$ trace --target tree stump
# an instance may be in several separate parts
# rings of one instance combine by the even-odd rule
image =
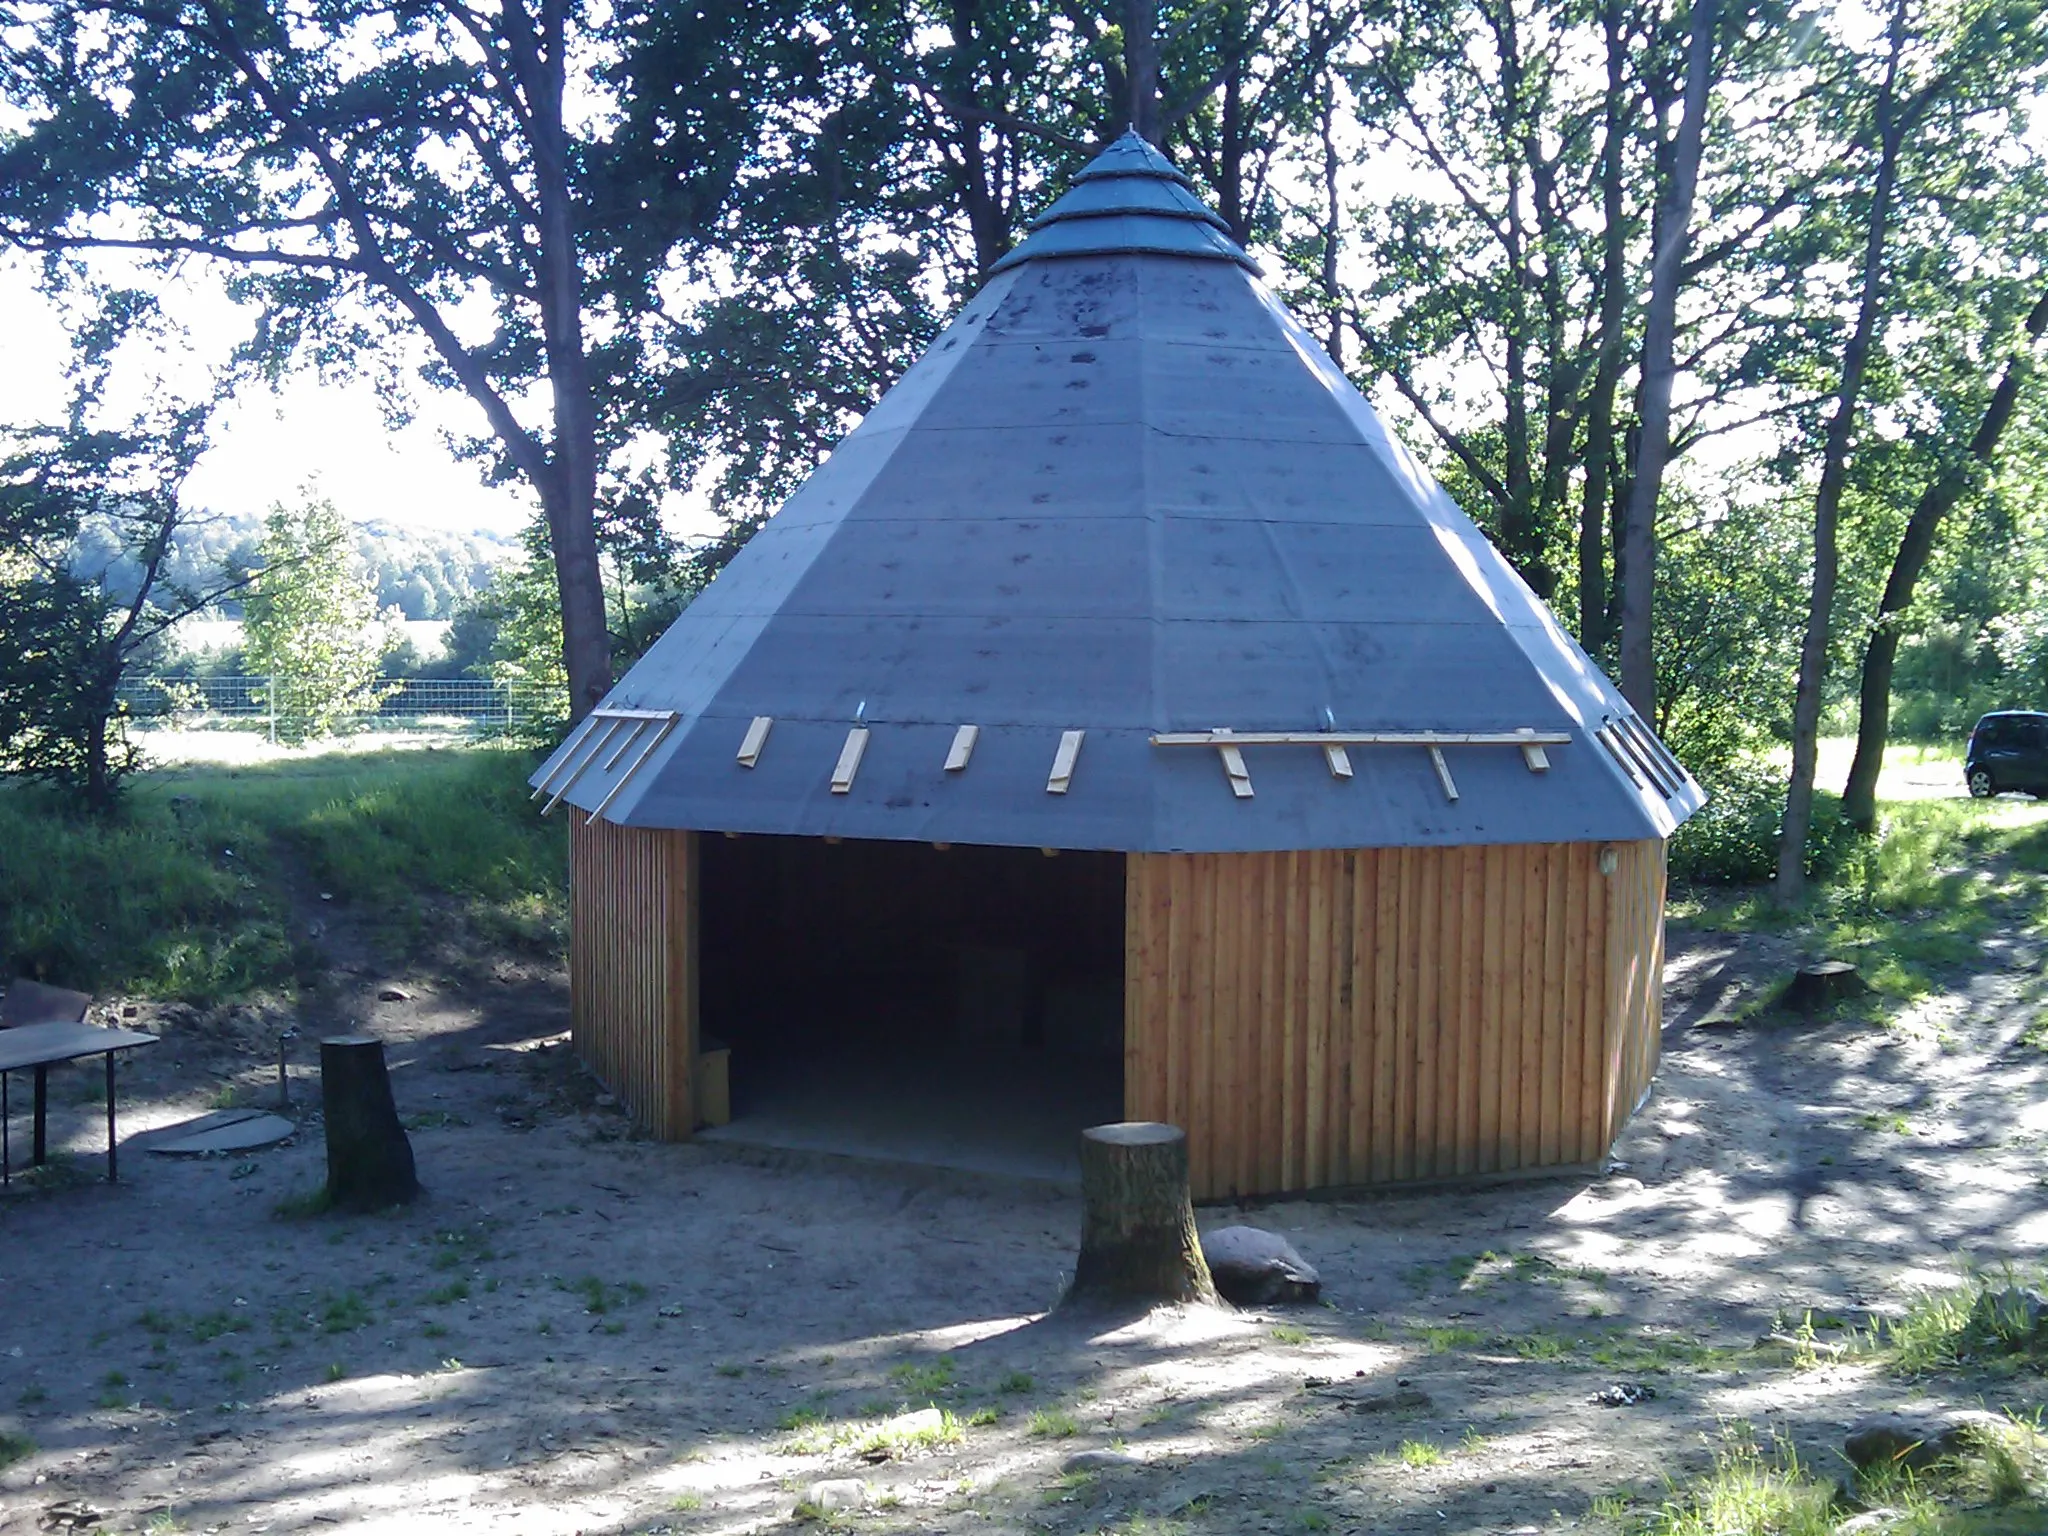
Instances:
[[[1783,998],[1785,1007],[1804,1014],[1817,1013],[1843,1000],[1862,996],[1870,990],[1854,966],[1846,962],[1830,960],[1803,967],[1795,973],[1787,985]]]
[[[1202,1252],[1191,1206],[1186,1135],[1180,1128],[1159,1123],[1127,1122],[1091,1127],[1082,1133],[1081,1161],[1084,1208],[1081,1249],[1066,1300],[1089,1298],[1219,1302],[1219,1298]]]
[[[327,1195],[331,1207],[367,1212],[412,1201],[420,1193],[412,1151],[393,1099],[381,1041],[369,1036],[351,1035],[321,1040],[321,1079],[328,1167]]]

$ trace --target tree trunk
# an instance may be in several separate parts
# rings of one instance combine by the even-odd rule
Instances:
[[[1844,351],[1842,374],[1826,435],[1822,471],[1815,501],[1813,580],[1794,701],[1791,772],[1779,844],[1775,890],[1779,901],[1794,901],[1804,893],[1806,845],[1811,824],[1819,719],[1822,707],[1833,599],[1838,577],[1837,524],[1865,371],[1880,324],[1884,250],[1903,128],[1894,109],[1897,74],[1904,45],[1906,0],[1897,0],[1890,27],[1889,58],[1874,113],[1879,152],[1866,233],[1857,321]]]
[[[1712,76],[1720,0],[1695,0],[1683,93],[1684,105],[1672,162],[1668,201],[1659,218],[1643,344],[1641,432],[1624,523],[1621,563],[1621,690],[1634,710],[1646,722],[1656,719],[1653,611],[1656,544],[1655,521],[1670,444],[1670,407],[1675,375],[1676,302],[1683,277]]]
[[[532,131],[539,209],[541,308],[555,423],[552,486],[540,486],[548,520],[563,621],[564,661],[569,684],[571,720],[580,720],[599,703],[611,684],[610,646],[595,529],[597,470],[596,414],[581,326],[581,272],[569,164],[570,148],[564,117],[566,86],[566,22],[564,0],[542,0],[543,74]]]
[[[327,1197],[332,1208],[368,1212],[411,1201],[420,1193],[411,1147],[393,1101],[381,1040],[353,1034],[321,1041],[322,1098],[328,1163]]]
[[[1123,49],[1129,93],[1129,126],[1152,145],[1163,149],[1164,126],[1160,101],[1160,64],[1156,0],[1125,0]]]
[[[1910,606],[1919,579],[1932,552],[1941,520],[1978,481],[1979,471],[1992,463],[2000,439],[2015,410],[2019,393],[2033,366],[2032,348],[2048,330],[2048,291],[2042,292],[2023,325],[2027,345],[2008,362],[1970,444],[1967,458],[1944,469],[1922,494],[1905,529],[1884,590],[1861,667],[1857,746],[1842,800],[1845,819],[1858,830],[1869,831],[1877,819],[1875,791],[1888,738],[1890,690],[1905,610]]]
[[[1871,989],[1852,964],[1830,960],[1803,967],[1788,982],[1782,1000],[1787,1008],[1806,1014],[1816,1013],[1837,1003],[1866,995]]]
[[[1149,1122],[1125,1122],[1089,1128],[1082,1134],[1081,1157],[1084,1209],[1081,1249],[1066,1301],[1089,1298],[1217,1302],[1218,1297],[1200,1246],[1190,1200],[1186,1135],[1177,1127]]]
[[[1606,564],[1606,532],[1610,511],[1612,468],[1620,457],[1614,440],[1614,406],[1621,379],[1627,299],[1627,234],[1623,168],[1625,48],[1619,0],[1606,0],[1601,13],[1607,53],[1606,121],[1600,174],[1603,214],[1600,328],[1600,347],[1587,413],[1586,467],[1578,543],[1579,641],[1587,653],[1598,656],[1608,644],[1611,595]]]

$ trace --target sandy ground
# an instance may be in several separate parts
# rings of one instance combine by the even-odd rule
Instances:
[[[0,1199],[0,1427],[37,1448],[0,1474],[0,1531],[12,1536],[93,1517],[102,1531],[736,1532],[787,1528],[798,1498],[819,1479],[860,1479],[873,1502],[842,1524],[888,1532],[1531,1531],[1610,1528],[1592,1502],[1705,1464],[1724,1421],[1773,1426],[1826,1468],[1846,1424],[1868,1408],[1974,1397],[1983,1382],[1902,1384],[1863,1364],[1805,1367],[1757,1340],[1777,1323],[1860,1319],[1954,1278],[1960,1253],[1991,1263],[2048,1249],[2048,1055],[2021,1037],[2043,1017],[2042,947],[2014,927],[1956,987],[1885,1022],[1718,1024],[1746,992],[1796,962],[1781,941],[1673,931],[1664,1068],[1607,1177],[1201,1212],[1205,1227],[1247,1219],[1285,1233],[1324,1273],[1324,1306],[1235,1312],[1167,1309],[1142,1318],[1047,1314],[1075,1252],[1077,1198],[1049,1185],[637,1141],[559,1043],[566,1005],[558,973],[485,958],[457,974],[389,976],[358,962],[297,1021],[309,1034],[358,1018],[384,1036],[428,1195],[396,1215],[289,1218],[276,1208],[322,1176],[317,1126],[271,1152],[194,1162],[143,1155],[147,1130],[274,1088],[277,1013],[136,1012],[164,1038],[125,1069],[123,1182],[99,1183],[93,1074],[59,1074],[56,1128],[72,1171]],[[934,1445],[873,1432],[892,1415],[936,1404],[956,1417]],[[1993,1403],[2039,1403],[2041,1381],[2002,1381]],[[1626,1382],[1655,1394],[1631,1407],[1602,1407],[1595,1395]],[[1116,1452],[1102,1468],[1069,1468],[1087,1450]],[[314,1097],[302,1047],[296,1092]]]

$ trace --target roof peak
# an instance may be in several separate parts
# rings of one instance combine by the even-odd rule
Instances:
[[[1070,186],[1111,177],[1141,177],[1169,180],[1189,189],[1194,190],[1193,181],[1173,166],[1161,151],[1131,126],[1070,179]]]
[[[1255,273],[1259,270],[1234,238],[1228,224],[1202,201],[1189,178],[1174,168],[1162,152],[1132,129],[1127,131],[1074,175],[1067,190],[1030,223],[1028,237],[992,267],[991,275],[1039,258],[1133,254],[1164,255],[1231,262]]]

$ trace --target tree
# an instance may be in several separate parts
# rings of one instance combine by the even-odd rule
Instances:
[[[279,740],[294,744],[331,733],[342,721],[375,708],[381,696],[377,683],[384,645],[373,586],[354,567],[352,528],[330,500],[309,498],[296,510],[277,504],[269,514],[260,553],[261,570],[245,600],[245,657],[252,672],[266,679],[267,700]]]
[[[182,499],[182,484],[205,446],[210,403],[172,408],[117,431],[93,428],[86,421],[89,387],[75,403],[68,426],[13,433],[15,449],[0,461],[0,768],[51,781],[92,815],[110,811],[140,755],[126,737],[119,694],[122,680],[174,624],[240,588],[246,574],[229,567],[204,587],[170,579],[166,573],[182,534],[194,520]],[[80,563],[75,538],[88,518],[97,526],[107,552],[98,563]],[[108,575],[117,561],[128,567],[116,583]]]
[[[753,135],[754,66],[762,40],[787,36],[786,16],[752,0],[705,0],[678,34],[675,77],[684,82],[652,143],[616,155],[606,139],[617,97],[601,66],[616,44],[601,28],[644,25],[650,11],[629,6],[595,15],[575,0],[424,0],[249,0],[0,0],[0,92],[27,122],[0,140],[0,240],[42,253],[128,253],[165,269],[196,257],[226,269],[232,293],[259,310],[245,359],[274,374],[297,360],[374,369],[396,391],[407,343],[425,343],[424,381],[465,393],[489,426],[474,452],[532,487],[547,518],[574,717],[594,706],[610,681],[596,530],[602,464],[623,430],[611,404],[625,392],[641,278],[715,211]]]
[[[1645,720],[1655,718],[1656,665],[1653,648],[1653,599],[1657,543],[1656,518],[1670,443],[1671,398],[1675,374],[1676,309],[1692,232],[1693,209],[1715,63],[1721,0],[1693,0],[1681,118],[1655,218],[1650,290],[1645,316],[1638,441],[1620,548],[1621,628],[1621,689],[1631,705]]]
[[[1901,292],[1935,293],[1953,305],[1953,285],[1936,280],[1953,269],[1951,243],[1969,233],[1969,217],[1987,206],[2010,228],[2030,215],[1983,195],[1984,170],[1978,163],[1995,141],[1978,131],[1980,122],[2003,126],[2048,54],[2043,8],[2033,0],[1994,0],[1960,11],[1915,16],[1909,0],[1894,0],[1883,37],[1879,76],[1854,147],[1865,173],[1854,203],[1859,244],[1854,320],[1845,337],[1821,446],[1821,466],[1813,503],[1813,573],[1794,701],[1791,770],[1779,846],[1777,888],[1780,899],[1796,899],[1804,890],[1807,834],[1811,821],[1818,729],[1831,653],[1840,557],[1840,517],[1852,480],[1867,378],[1887,381],[1901,366],[1882,351],[1886,324],[1917,307]],[[1919,251],[1935,255],[1917,266],[1893,246],[1895,229]],[[1881,448],[1864,456],[1881,466],[1888,458]],[[1930,541],[1938,514],[1922,527]],[[1922,318],[1933,319],[1937,307],[1924,304]]]

